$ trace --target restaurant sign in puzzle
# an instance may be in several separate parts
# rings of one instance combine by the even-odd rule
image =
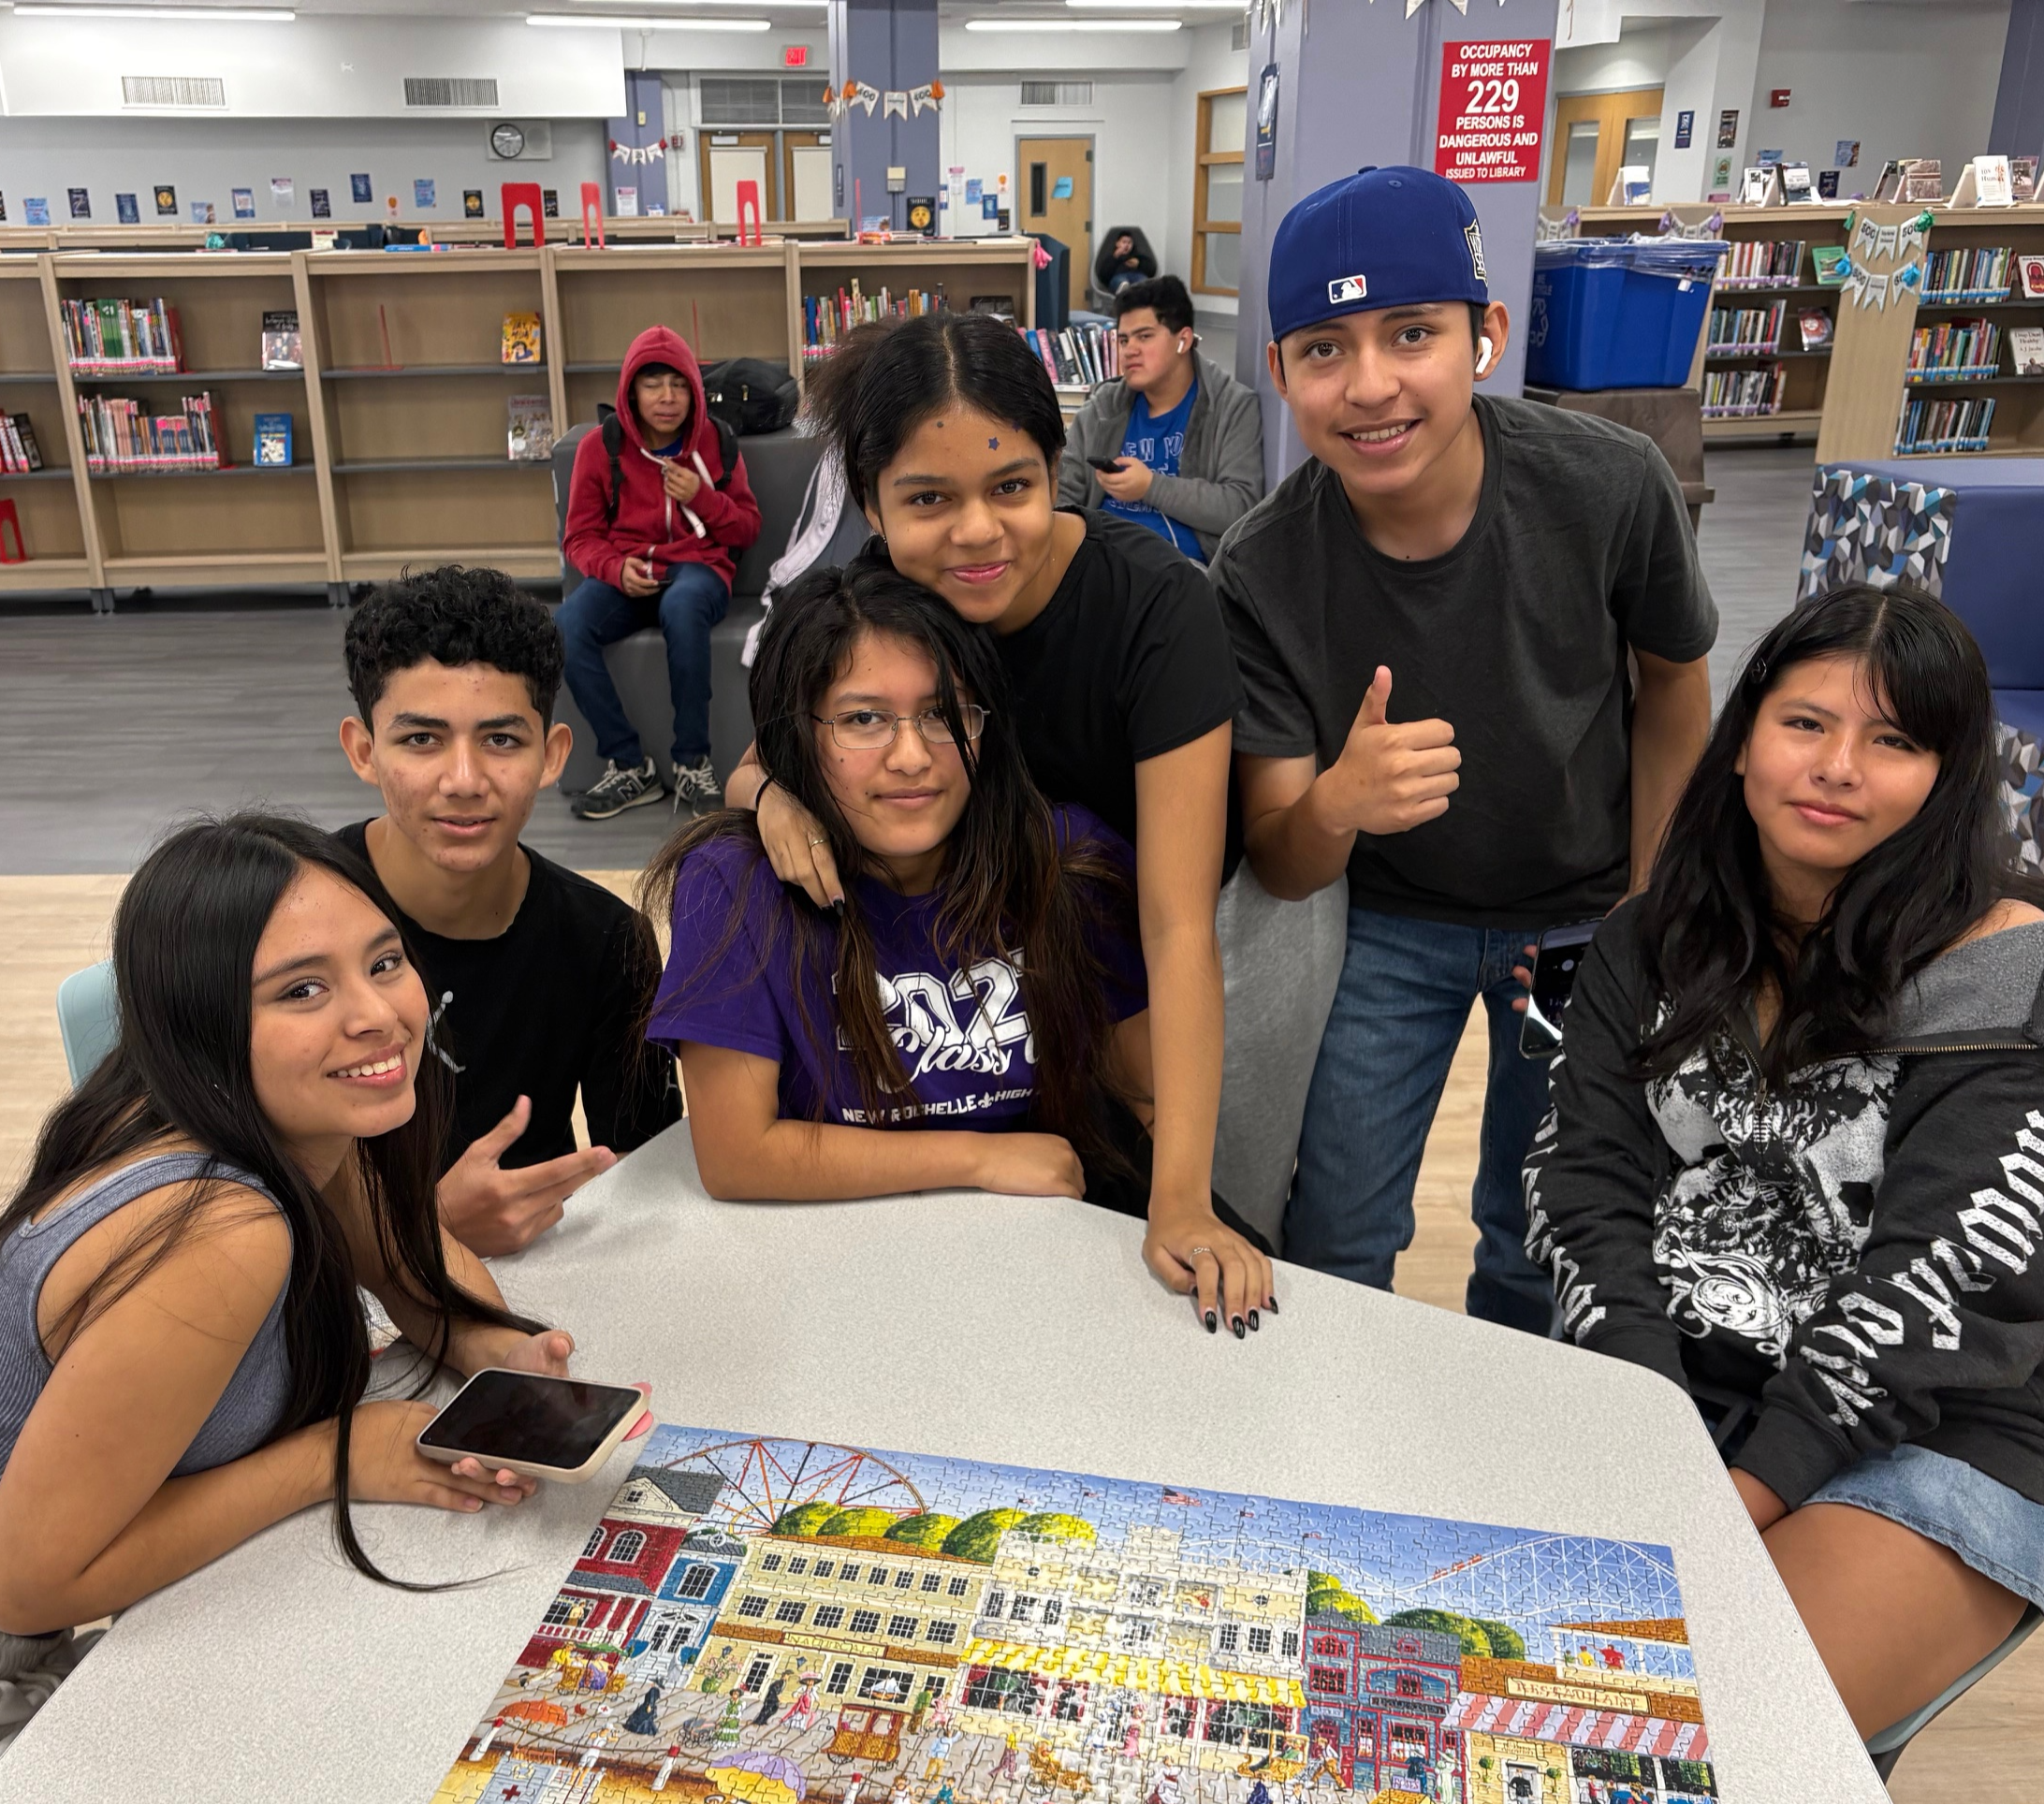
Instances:
[[[1474,40],[1444,45],[1435,167],[1435,173],[1459,182],[1534,181],[1539,175],[1551,39]]]
[[[1661,1546],[665,1425],[655,1432],[443,1781],[435,1801],[901,1801],[1003,1800],[1573,1802],[1715,1800],[1716,1780],[1672,1558]]]

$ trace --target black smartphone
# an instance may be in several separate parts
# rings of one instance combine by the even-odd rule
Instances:
[[[427,1458],[450,1464],[472,1455],[489,1468],[504,1467],[532,1477],[574,1483],[591,1476],[647,1407],[647,1395],[636,1387],[606,1385],[503,1369],[486,1369],[475,1374],[416,1439],[418,1449]]]
[[[1530,1058],[1549,1058],[1561,1049],[1561,1019],[1581,961],[1601,921],[1593,921],[1555,927],[1543,934],[1539,943],[1530,997],[1522,1022],[1519,1045],[1522,1055]]]
[[[1094,470],[1104,472],[1116,472],[1121,468],[1121,460],[1119,457],[1106,459],[1089,458],[1086,459]]]

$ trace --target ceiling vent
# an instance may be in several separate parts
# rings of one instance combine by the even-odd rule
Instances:
[[[1249,29],[1246,21],[1238,21],[1234,24],[1231,40],[1231,51],[1238,52],[1245,51],[1248,49]]]
[[[123,106],[132,108],[224,109],[226,104],[223,79],[215,77],[152,76],[123,76]]]
[[[403,79],[405,105],[411,108],[497,108],[499,104],[499,87],[495,78],[424,78],[409,77]]]
[[[1073,107],[1090,106],[1093,102],[1093,83],[1089,80],[1067,81],[1043,80],[1024,80],[1020,89],[1020,104],[1024,106]]]
[[[778,125],[781,119],[781,83],[780,78],[705,76],[699,80],[699,123],[705,126]]]

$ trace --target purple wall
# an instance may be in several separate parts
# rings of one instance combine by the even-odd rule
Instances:
[[[657,71],[626,70],[625,75],[625,114],[606,121],[606,145],[653,147],[665,136],[663,79]],[[606,148],[604,209],[606,215],[615,211],[615,189],[636,186],[639,214],[673,211],[668,196],[667,157],[657,150],[644,162],[630,161]],[[579,217],[579,195],[562,197],[562,212]]]
[[[904,197],[940,195],[940,110],[927,107],[919,117],[887,117],[878,102],[870,115],[855,105],[832,124],[834,207],[858,229],[854,199],[866,216],[886,215],[897,228],[906,226]],[[909,91],[939,78],[939,30],[936,0],[833,0],[829,17],[831,84],[840,89],[848,78],[881,91]],[[889,166],[902,166],[907,171],[903,194],[889,195],[885,177]]]

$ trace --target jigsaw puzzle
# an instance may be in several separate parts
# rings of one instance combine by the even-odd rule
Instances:
[[[1672,1558],[1666,1547],[723,1432],[660,1426],[437,1791],[435,1802],[1001,1800],[1289,1801],[1362,1799],[1547,1805],[1715,1800],[1716,1783]]]

